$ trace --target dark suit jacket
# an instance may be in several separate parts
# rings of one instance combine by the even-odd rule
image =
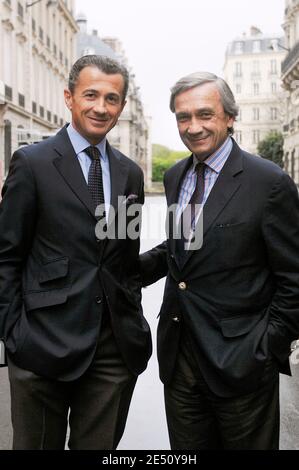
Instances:
[[[257,389],[267,359],[270,355],[280,370],[289,373],[288,357],[291,341],[299,337],[299,205],[297,188],[291,179],[277,166],[271,162],[244,152],[234,143],[232,151],[219,176],[203,209],[203,247],[196,251],[191,251],[182,269],[176,263],[175,246],[171,231],[168,241],[141,256],[141,267],[144,286],[154,282],[168,272],[158,330],[158,351],[161,380],[167,384],[172,378],[179,342],[182,319],[192,333],[196,346],[196,358],[203,374],[211,389],[220,396],[231,396]],[[165,188],[168,206],[176,202],[183,177],[191,162],[191,157],[178,163],[165,174]],[[179,282],[185,282],[187,289],[181,290]]]
[[[96,220],[91,199],[86,182],[65,128],[56,135],[40,143],[20,149],[13,156],[8,176],[2,191],[3,198],[0,207],[0,334],[12,359],[18,366],[46,376],[68,381],[78,378],[91,363],[96,347],[104,303],[108,305],[114,334],[125,363],[134,374],[138,374],[144,370],[151,353],[151,339],[148,325],[143,316],[140,300],[140,277],[136,268],[138,262],[139,240],[107,240],[98,242],[95,233]],[[118,196],[136,194],[141,204],[144,200],[142,171],[135,163],[108,145],[112,191],[111,202],[116,209],[118,202]]]

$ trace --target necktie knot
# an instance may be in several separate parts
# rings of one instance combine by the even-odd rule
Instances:
[[[93,146],[90,146],[85,149],[85,153],[89,156],[91,160],[99,160],[101,155],[100,152],[97,147]]]
[[[204,162],[197,162],[195,166],[195,170],[194,170],[197,175],[197,176],[201,176],[204,172],[206,165]]]

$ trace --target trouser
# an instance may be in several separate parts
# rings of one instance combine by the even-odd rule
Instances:
[[[37,375],[30,371],[19,368],[8,357],[8,363],[11,392],[11,411],[13,430],[13,449],[33,450],[38,449],[64,449],[68,422],[70,430],[68,448],[76,450],[101,450],[116,449],[124,430],[131,399],[136,382],[136,378],[126,367],[119,353],[109,322],[106,322],[102,327],[95,355],[90,366],[80,378],[70,382],[62,382]]]
[[[225,450],[277,450],[279,445],[279,374],[272,359],[268,361],[258,391],[235,397],[220,397],[214,394],[209,388],[194,357],[195,346],[188,333],[184,332],[182,336],[174,376],[170,384],[164,386],[167,421],[171,447],[173,449],[185,449],[202,450],[206,449]]]

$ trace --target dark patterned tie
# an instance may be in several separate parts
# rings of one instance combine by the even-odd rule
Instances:
[[[84,150],[91,160],[91,163],[88,174],[88,186],[92,199],[94,203],[94,209],[99,205],[104,204],[105,200],[104,199],[103,180],[102,175],[102,171],[100,159],[101,155],[97,147],[93,146],[89,146]]]
[[[183,225],[185,229],[184,233],[190,233],[192,228],[194,231],[195,222],[199,209],[198,205],[202,204],[204,195],[204,180],[205,164],[201,162],[196,163],[195,171],[197,176],[196,179],[196,183],[194,191],[189,201],[189,217],[183,217],[186,210],[185,208],[182,215],[183,219]],[[191,212],[191,219],[190,217]]]
[[[184,262],[185,257],[188,252],[186,249],[185,244],[189,240],[188,234],[190,234],[195,228],[196,219],[198,215],[200,207],[203,201],[205,186],[204,174],[206,165],[202,162],[198,162],[195,167],[196,177],[196,183],[194,191],[192,194],[188,204],[182,213],[179,222],[179,228],[181,236],[177,241],[176,245],[180,264]]]

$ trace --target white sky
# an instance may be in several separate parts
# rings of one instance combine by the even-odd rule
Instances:
[[[283,35],[282,25],[284,16],[285,0],[84,0],[76,0],[76,11],[85,13],[88,20],[88,30],[97,29],[100,36],[115,36],[121,39],[129,64],[133,69],[137,86],[140,86],[141,96],[146,112],[152,116],[152,142],[166,145],[174,149],[184,149],[177,132],[174,116],[168,109],[169,88],[183,75],[197,71],[207,71],[222,75],[226,45],[230,41],[244,32],[248,32],[251,25],[257,26],[265,33]]]

